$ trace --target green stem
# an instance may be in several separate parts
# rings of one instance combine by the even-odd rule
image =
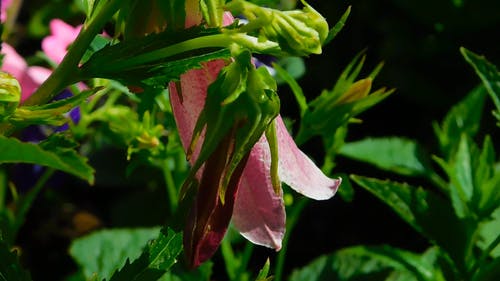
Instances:
[[[6,171],[5,171],[4,167],[0,167],[0,212],[2,212],[4,210],[6,201],[6,195],[8,187],[8,183],[7,180],[8,180]]]
[[[20,228],[24,223],[27,214],[32,205],[33,202],[42,189],[53,174],[54,174],[55,170],[51,168],[47,168],[38,180],[33,188],[17,202],[18,206],[17,207],[17,211],[15,215],[15,221],[13,225],[12,234],[11,238],[15,239]]]
[[[302,211],[307,205],[310,200],[306,197],[300,197],[297,203],[294,203],[291,207],[291,209],[287,218],[286,227],[286,233],[283,239],[282,244],[282,248],[278,254],[277,260],[275,268],[275,272],[274,281],[281,281],[283,278],[283,273],[286,255],[289,239],[292,232],[297,223],[299,218]]]
[[[214,35],[209,35],[191,39],[156,50],[136,56],[130,59],[115,63],[106,67],[106,72],[112,72],[136,66],[153,62],[162,59],[186,52],[198,49],[214,47],[220,47],[224,48],[229,46],[233,41],[227,34],[216,34]]]
[[[175,214],[176,208],[177,210],[178,198],[178,192],[176,188],[175,182],[174,180],[168,164],[167,161],[163,161],[162,166],[162,170],[164,177],[166,185],[166,189],[168,197],[169,206],[170,208],[171,214]]]
[[[247,241],[245,247],[243,254],[243,255],[240,266],[238,269],[235,280],[241,280],[243,279],[243,275],[247,270],[248,264],[250,259],[253,252],[254,247],[253,243]]]
[[[43,84],[39,87],[37,91],[27,99],[24,105],[34,105],[43,104],[49,101],[62,90],[67,86],[76,82],[80,81],[82,76],[78,65],[82,57],[90,44],[97,34],[101,32],[106,22],[110,20],[112,16],[116,13],[120,6],[124,4],[127,1],[119,0],[110,0],[101,8],[96,16],[86,25],[82,29],[64,58],[60,64]]]

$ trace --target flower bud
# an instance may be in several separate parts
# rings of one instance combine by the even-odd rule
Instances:
[[[227,8],[236,14],[242,14],[248,19],[249,23],[241,29],[250,33],[257,32],[260,41],[268,40],[278,43],[282,51],[289,54],[299,56],[305,56],[311,54],[320,54],[322,51],[322,45],[328,35],[328,25],[325,19],[321,15],[305,2],[303,2],[305,6],[303,10],[281,11],[258,6],[245,1],[236,0],[228,4]]]
[[[11,75],[7,73],[0,71],[0,121],[3,121],[13,114],[19,104],[21,96],[21,88],[19,82]]]

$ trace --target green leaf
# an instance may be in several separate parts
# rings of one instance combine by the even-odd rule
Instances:
[[[496,246],[492,244],[500,235],[500,207],[492,214],[492,220],[485,222],[480,225],[479,232],[479,239],[477,240],[477,244],[483,251],[490,248],[491,252],[489,254],[491,257],[498,258],[500,257],[500,245],[497,244]]]
[[[71,174],[87,181],[91,184],[94,182],[94,170],[87,163],[87,159],[79,154],[71,147],[61,147],[52,144],[55,142],[61,142],[63,137],[58,134],[37,145],[36,144],[20,142],[18,139],[0,136],[0,164],[5,163],[27,163],[50,167]]]
[[[435,133],[438,138],[441,149],[445,156],[447,157],[452,154],[458,145],[458,141],[460,140],[461,134],[466,134],[473,138],[477,134],[482,115],[486,93],[485,89],[482,87],[478,87],[473,90],[462,100],[457,104],[448,112],[440,126],[436,123],[433,124]]]
[[[404,175],[415,176],[429,176],[432,172],[428,157],[416,141],[403,138],[393,137],[385,138],[369,138],[354,142],[347,143],[342,146],[339,152],[340,155],[374,165],[381,169],[390,171]]]
[[[450,180],[450,193],[453,206],[458,217],[463,218],[468,216],[472,216],[474,210],[471,209],[471,201],[474,191],[474,186],[472,170],[472,162],[469,141],[466,135],[462,135],[458,148],[454,156],[450,159],[450,163],[446,163],[443,159],[435,158],[436,160],[443,168],[447,173]]]
[[[324,43],[325,45],[327,44],[336,37],[336,36],[343,28],[349,16],[351,10],[351,6],[349,6],[340,19],[335,25],[329,32],[327,37]]]
[[[269,258],[268,258],[265,263],[263,267],[259,272],[256,278],[256,281],[268,281],[272,280],[272,277],[268,277],[269,272],[270,268],[270,262]]]
[[[467,135],[463,134],[456,150],[447,162],[440,158],[434,156],[434,158],[446,172],[450,181],[449,187],[451,199],[456,212],[459,217],[476,217],[480,219],[489,217],[493,211],[497,208],[500,203],[500,195],[496,189],[500,183],[500,172],[495,171],[495,153],[489,135],[485,139],[482,151],[473,143]]]
[[[179,266],[174,266],[171,271],[166,273],[163,277],[162,281],[165,279],[165,281],[207,281],[211,280],[212,270],[213,266],[213,262],[209,260],[198,267],[192,270],[188,270],[183,267]]]
[[[494,103],[497,109],[495,116],[499,117],[500,111],[500,74],[497,69],[495,65],[491,64],[485,57],[478,55],[470,51],[465,48],[461,47],[460,50],[462,54],[466,60],[474,69],[477,74],[481,79],[483,83]]]
[[[17,254],[15,251],[11,252],[8,248],[5,242],[0,238],[0,281],[30,281],[32,280],[28,272],[22,268],[19,262]]]
[[[71,255],[80,266],[85,276],[89,278],[96,272],[101,279],[109,279],[115,270],[121,267],[127,259],[136,259],[142,252],[148,241],[154,239],[158,234],[160,230],[158,227],[153,228],[123,229],[113,229],[97,231],[87,236],[75,240],[71,245],[69,251]]]
[[[277,75],[287,83],[291,89],[294,95],[299,106],[300,112],[300,116],[303,117],[308,108],[307,102],[304,94],[301,87],[293,77],[293,76],[289,74],[286,70],[277,64],[275,63],[273,66],[277,73]]]
[[[426,190],[405,184],[353,175],[351,179],[368,191],[372,193],[395,211],[400,217],[425,236],[433,243],[439,246],[450,255],[456,266],[460,272],[466,272],[467,264],[470,260],[473,233],[476,231],[477,223],[468,219],[460,219],[456,216],[453,208],[450,203],[441,196],[435,193],[430,190]]]
[[[430,280],[435,281],[440,280],[444,280],[439,269],[435,268],[435,254],[431,260],[428,254],[421,255],[388,246],[355,246],[340,250],[328,256],[322,256],[303,268],[293,272],[289,281],[343,280],[408,280]],[[436,251],[432,249],[428,252]]]
[[[140,281],[158,280],[173,265],[177,262],[176,258],[180,253],[182,249],[182,236],[180,233],[176,233],[168,228],[163,228],[160,232],[159,236],[145,249],[140,257],[131,263],[128,260],[123,267],[112,275],[110,281]]]

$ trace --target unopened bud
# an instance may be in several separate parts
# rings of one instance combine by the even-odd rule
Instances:
[[[11,75],[7,73],[0,71],[0,121],[4,120],[13,114],[19,104],[21,96],[21,88],[19,82]]]

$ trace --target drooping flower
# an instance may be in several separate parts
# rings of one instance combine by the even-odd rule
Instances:
[[[285,231],[285,211],[281,187],[278,178],[300,193],[317,200],[329,199],[334,195],[342,179],[329,179],[297,146],[288,132],[280,116],[273,115],[268,126],[275,126],[275,138],[270,138],[277,143],[277,170],[276,172],[276,154],[262,130],[255,140],[255,130],[252,137],[254,145],[243,151],[240,161],[233,161],[238,141],[238,134],[248,123],[245,102],[240,109],[244,112],[234,112],[226,116],[229,110],[226,97],[213,96],[218,94],[222,95],[232,91],[227,89],[233,87],[235,92],[243,91],[241,96],[252,95],[255,86],[260,87],[263,100],[248,103],[248,107],[260,106],[267,101],[271,102],[276,86],[266,82],[256,85],[232,70],[227,65],[238,67],[238,59],[232,61],[216,60],[204,63],[202,68],[191,70],[180,76],[180,81],[169,85],[171,102],[174,115],[184,148],[193,167],[190,177],[196,177],[195,181],[188,177],[187,182],[198,190],[186,224],[184,235],[184,248],[190,265],[195,267],[211,257],[219,245],[227,229],[231,218],[235,226],[245,238],[254,243],[279,250]],[[201,18],[196,9],[190,9],[186,19],[186,27],[200,22]],[[233,20],[230,14],[224,13],[223,24],[230,24]],[[241,68],[243,72],[256,73],[255,66]],[[218,104],[222,113],[213,111],[214,104]],[[206,156],[206,146],[211,146],[209,157]],[[238,83],[246,83],[246,88],[240,89]],[[214,138],[218,140],[213,146],[214,132],[220,136]],[[238,102],[240,95],[236,94],[234,101]],[[265,81],[269,74],[260,77]],[[200,119],[205,126],[200,129]],[[217,119],[214,114],[223,117]],[[218,84],[216,89],[211,88]]]
[[[262,136],[250,152],[246,165],[242,172],[232,215],[233,223],[243,236],[254,243],[279,250],[285,230],[285,212],[282,194],[274,192],[271,174],[271,154],[266,137]],[[331,179],[325,176],[321,171],[297,146],[287,131],[282,119],[278,116],[275,121],[278,143],[278,174],[280,179],[298,192],[314,199],[322,200],[331,198],[335,193],[340,183],[340,179]],[[171,84],[171,102],[183,145],[187,149],[190,143],[197,119],[204,106],[208,87],[213,82],[224,65],[224,61],[214,61],[206,64],[204,68],[189,71],[181,76],[180,83],[180,89]],[[194,262],[203,262],[202,258],[196,256]],[[192,157],[192,164],[196,158]]]
[[[53,19],[50,23],[50,28],[51,34],[43,39],[41,45],[42,49],[47,56],[56,63],[59,64],[62,60],[66,54],[69,46],[71,45],[78,35],[81,29],[82,25],[74,27],[70,25],[59,19]]]

